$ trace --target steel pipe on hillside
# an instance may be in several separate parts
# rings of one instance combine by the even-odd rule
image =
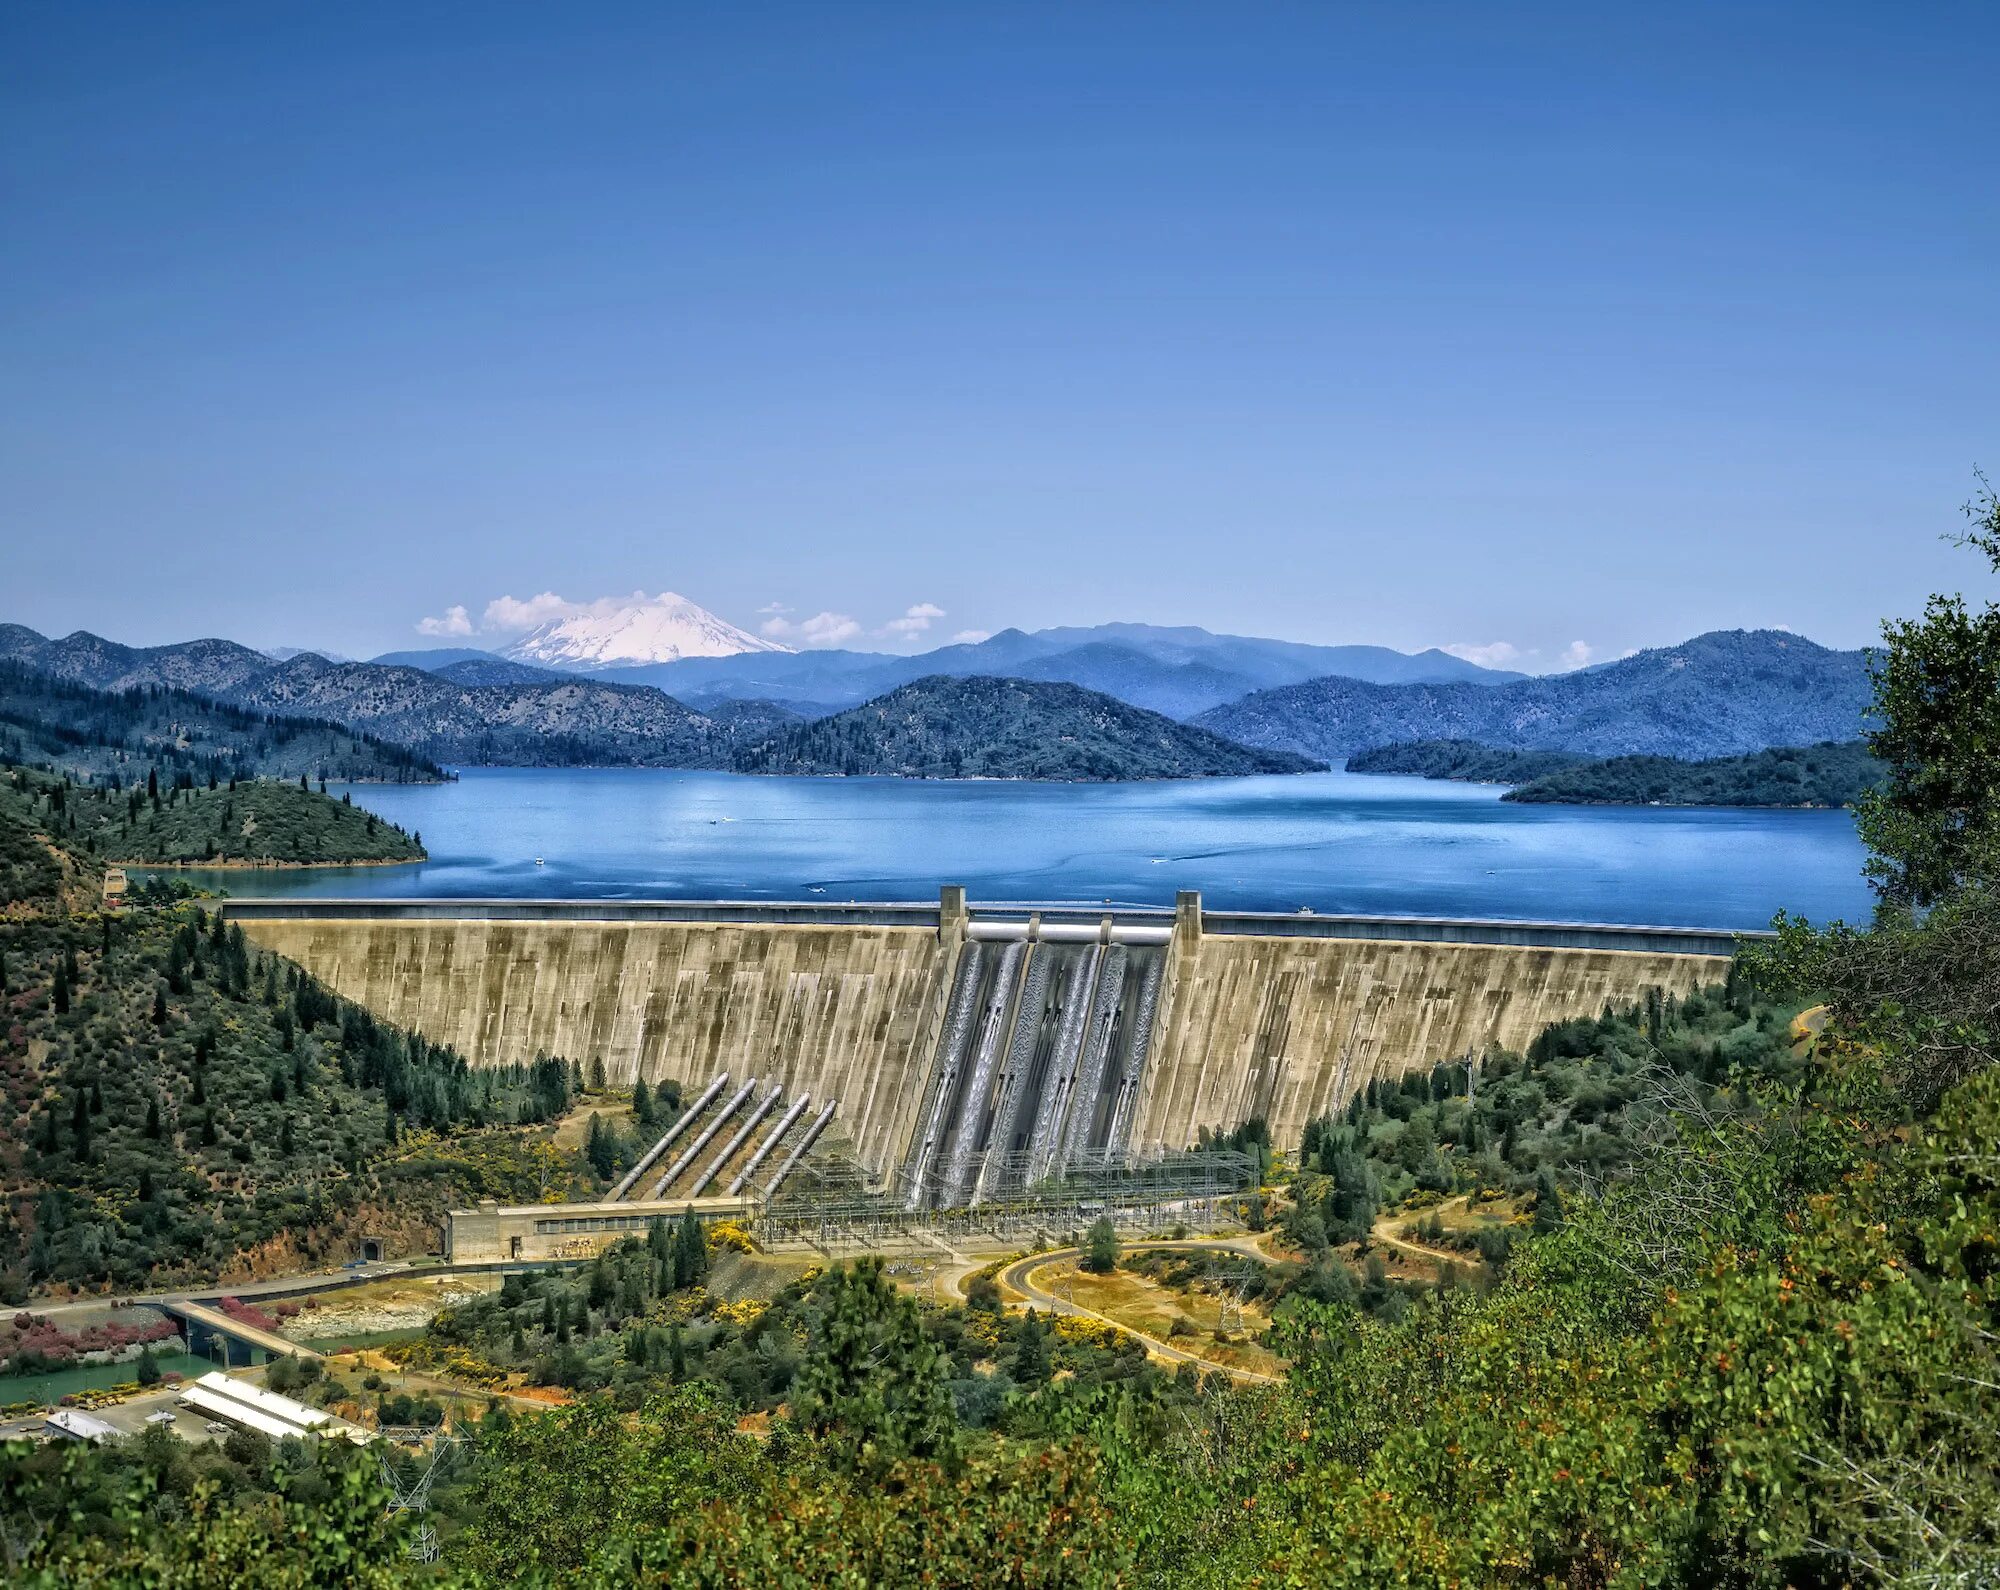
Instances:
[[[649,1199],[659,1199],[663,1193],[696,1159],[721,1128],[756,1088],[759,1082],[754,1078],[747,1081],[721,1108],[714,1119],[696,1138],[670,1168],[653,1186],[648,1195]]]
[[[747,1164],[732,1181],[727,1190],[729,1197],[738,1195],[761,1164],[781,1141],[810,1101],[810,1093],[801,1093],[792,1103],[773,1129],[755,1151]]]
[[[837,1108],[837,1101],[830,1101],[781,1165],[765,1194],[767,1204],[798,1162],[810,1148],[831,1120]]]
[[[697,1100],[669,1127],[667,1131],[632,1168],[610,1193],[609,1202],[621,1199],[647,1170],[706,1107],[727,1083],[729,1074],[725,1071],[717,1076]]]
[[[726,1145],[694,1182],[687,1194],[690,1198],[699,1197],[720,1171],[741,1148],[760,1121],[768,1114],[782,1096],[782,1084],[773,1084],[769,1094],[752,1108],[742,1124]]]

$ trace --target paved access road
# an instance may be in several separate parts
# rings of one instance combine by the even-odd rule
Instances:
[[[1172,1362],[1190,1364],[1206,1371],[1222,1373],[1240,1381],[1275,1384],[1283,1377],[1259,1371],[1222,1364],[1187,1351],[1088,1308],[1056,1297],[1033,1284],[1032,1273],[1051,1264],[1081,1258],[1081,1249],[1072,1247],[1031,1255],[1002,1269],[999,1279],[1035,1307],[1091,1320],[1142,1342],[1153,1355]],[[1267,1262],[1270,1257],[1247,1238],[1173,1240],[1125,1244],[1122,1251],[1161,1250],[1222,1251]]]

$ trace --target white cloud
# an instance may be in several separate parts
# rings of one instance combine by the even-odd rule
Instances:
[[[524,631],[550,621],[573,616],[591,604],[574,604],[549,590],[524,600],[504,595],[489,602],[484,610],[481,628],[494,631]],[[604,599],[615,605],[618,599]]]
[[[761,633],[767,638],[818,648],[836,647],[860,634],[862,626],[849,615],[824,611],[795,624],[782,617],[771,617],[761,627]]]
[[[1504,641],[1483,644],[1455,643],[1444,645],[1441,650],[1481,667],[1503,667],[1521,659],[1523,654],[1514,644]]]
[[[1572,642],[1560,656],[1559,666],[1565,669],[1575,669],[1587,666],[1591,661],[1594,654],[1594,647],[1581,640]]]
[[[907,637],[920,635],[928,631],[933,622],[946,616],[944,609],[932,603],[924,602],[907,607],[903,616],[889,621],[884,627],[885,633]]]
[[[447,608],[443,616],[428,616],[421,619],[416,626],[417,632],[429,636],[463,637],[473,634],[473,629],[466,606],[456,604]]]
[[[989,638],[992,632],[978,629],[966,629],[958,632],[951,637],[954,644],[977,644]]]

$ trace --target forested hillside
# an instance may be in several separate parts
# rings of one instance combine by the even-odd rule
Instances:
[[[1852,807],[1886,778],[1886,769],[1861,741],[1833,742],[1696,761],[1656,756],[1593,758],[1566,752],[1505,750],[1466,740],[1399,742],[1356,754],[1346,762],[1349,772],[1416,774],[1427,778],[1514,785],[1503,800],[1543,804],[1644,804],[1758,807]]]
[[[1004,679],[935,677],[917,681],[871,703],[748,745],[735,764],[743,772],[1067,780],[1158,779],[1308,771],[1318,764],[1284,753],[1258,752],[1074,685]]]
[[[1588,760],[1576,753],[1533,750],[1505,750],[1465,740],[1429,740],[1392,743],[1357,753],[1347,759],[1346,770],[1354,773],[1415,775],[1430,779],[1515,784]]]
[[[1774,749],[1745,756],[1693,762],[1661,757],[1620,757],[1585,763],[1535,776],[1504,795],[1504,800],[1544,804],[1642,804],[1759,807],[1852,807],[1884,782],[1888,771],[1862,742],[1831,742],[1812,746]]]
[[[1862,729],[1871,689],[1864,653],[1831,651],[1787,632],[1716,632],[1597,668],[1487,687],[1459,684],[1374,685],[1336,677],[1260,692],[1202,714],[1192,721],[1243,743],[1336,761],[1389,743],[1422,740],[1466,740],[1506,750],[1558,750],[1593,756],[1650,755],[1705,758],[1854,738]]]
[[[390,1027],[329,993],[294,965],[246,944],[241,931],[185,902],[185,889],[143,887],[125,914],[101,914],[95,892],[102,856],[66,832],[72,811],[49,800],[61,781],[12,769],[0,781],[0,1143],[0,1302],[55,1284],[133,1289],[345,1258],[361,1230],[421,1249],[443,1209],[476,1194],[524,1195],[551,1168],[502,1126],[559,1115],[578,1086],[570,1064],[550,1061],[525,1073],[469,1071],[462,1056]],[[291,795],[360,815],[293,786]]]
[[[104,784],[77,784],[63,775],[0,764],[0,818],[21,831],[50,835],[78,860],[146,865],[322,865],[419,861],[426,857],[419,839],[351,802],[299,784],[254,780],[200,787],[180,772],[178,782],[162,784],[158,769],[130,769],[138,782],[121,788],[114,773]],[[38,847],[24,841],[15,847],[28,856]]]
[[[445,776],[434,762],[405,748],[322,719],[288,716],[227,705],[186,690],[154,683],[104,691],[14,663],[0,662],[0,761],[34,765],[46,763],[75,775],[143,782],[148,766],[170,783],[184,775],[199,782],[261,777],[369,782],[432,782]]]

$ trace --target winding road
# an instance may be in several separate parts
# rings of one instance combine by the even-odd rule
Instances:
[[[1220,1363],[1185,1350],[1086,1307],[1055,1296],[1034,1285],[1032,1273],[1053,1263],[1080,1258],[1081,1249],[1071,1247],[1034,1254],[1012,1263],[999,1272],[1000,1282],[1028,1301],[1029,1307],[1043,1307],[1052,1312],[1088,1319],[1139,1341],[1155,1356],[1171,1362],[1189,1364],[1206,1371],[1225,1374],[1237,1380],[1256,1383],[1278,1383],[1283,1376]],[[1215,1238],[1136,1243],[1128,1245],[1124,1251],[1223,1251],[1269,1263],[1268,1255],[1247,1239]]]

